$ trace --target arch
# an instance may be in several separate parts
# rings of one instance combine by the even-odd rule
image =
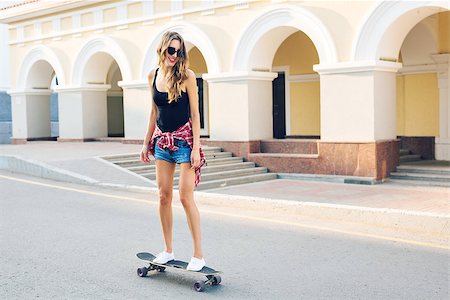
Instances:
[[[353,60],[377,60],[381,58],[395,59],[397,56],[403,41],[410,30],[418,23],[425,18],[433,14],[448,10],[450,6],[449,1],[383,1],[377,5],[368,15],[358,31],[358,33],[352,47],[352,56]]]
[[[198,27],[192,24],[182,22],[171,24],[164,27],[155,37],[147,48],[147,49],[142,66],[141,74],[142,78],[146,78],[151,69],[157,66],[158,62],[158,58],[156,54],[156,50],[164,33],[168,31],[176,31],[182,36],[186,43],[190,43],[198,48],[204,57],[208,67],[208,71],[211,73],[218,73],[221,68],[219,59],[214,45],[208,35]]]
[[[251,70],[253,64],[257,65],[262,63],[262,61],[272,58],[276,50],[283,40],[295,31],[299,30],[305,33],[313,42],[318,52],[320,63],[333,63],[337,62],[337,52],[335,44],[328,30],[322,22],[312,13],[301,7],[286,5],[263,13],[249,24],[242,33],[234,50],[232,67],[234,71]],[[252,51],[265,34],[270,36],[266,39],[271,42],[265,45],[266,51]]]
[[[86,43],[79,52],[73,66],[73,77],[72,75],[73,84],[78,85],[82,85],[84,82],[85,71],[88,64],[94,56],[100,59],[97,63],[102,64],[107,63],[108,65],[106,72],[109,70],[110,63],[112,63],[112,59],[116,61],[121,71],[124,81],[131,81],[132,79],[131,67],[127,57],[124,51],[114,39],[109,37],[102,37],[98,38],[94,38]],[[105,52],[111,59],[106,56],[100,54]],[[105,74],[106,79],[106,73]]]
[[[19,91],[30,87],[29,85],[37,81],[40,85],[46,78],[41,75],[47,73],[50,77],[48,81],[52,80],[51,73],[55,72],[59,82],[63,86],[66,82],[65,75],[59,59],[55,52],[51,48],[41,45],[30,50],[26,55],[20,67],[16,84]]]

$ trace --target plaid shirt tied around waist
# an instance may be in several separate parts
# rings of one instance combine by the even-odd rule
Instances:
[[[183,126],[179,127],[176,131],[172,132],[162,132],[157,125],[154,132],[149,144],[149,151],[152,156],[154,156],[155,144],[155,139],[158,138],[157,145],[162,149],[175,151],[179,148],[174,144],[175,139],[182,140],[187,142],[191,149],[193,148],[193,137],[192,124],[190,118]],[[199,186],[201,175],[201,168],[206,162],[204,154],[201,147],[199,148],[200,156],[200,164],[195,170],[195,187]]]

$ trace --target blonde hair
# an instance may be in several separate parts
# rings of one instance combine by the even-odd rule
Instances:
[[[161,69],[163,69],[167,77],[167,81],[168,99],[169,103],[176,101],[181,96],[182,88],[181,89],[182,84],[187,78],[187,71],[189,64],[189,60],[183,38],[177,32],[173,32],[169,31],[164,34],[157,49],[157,54],[159,58],[159,62],[158,64]],[[165,54],[172,40],[177,40],[180,42],[180,46],[177,63],[174,65],[169,73],[167,73],[167,69],[164,62],[165,58]]]

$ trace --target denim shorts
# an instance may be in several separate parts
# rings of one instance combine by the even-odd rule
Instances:
[[[162,160],[178,164],[191,162],[191,149],[189,145],[186,141],[182,140],[174,139],[174,143],[178,148],[178,150],[174,151],[166,149],[166,150],[161,149],[157,144],[157,139],[155,142],[154,156],[156,160]]]

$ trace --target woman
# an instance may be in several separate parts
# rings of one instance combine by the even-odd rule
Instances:
[[[148,74],[148,79],[153,100],[147,131],[140,157],[141,161],[149,163],[148,153],[154,155],[156,163],[156,179],[159,192],[159,211],[165,247],[164,251],[157,255],[154,261],[162,264],[175,259],[172,244],[172,199],[173,181],[176,163],[180,165],[179,184],[179,195],[186,214],[194,246],[194,253],[187,267],[188,270],[199,271],[206,265],[203,257],[201,241],[200,218],[199,212],[194,200],[194,187],[198,185],[200,178],[200,168],[205,162],[204,156],[200,146],[200,121],[196,80],[194,72],[188,68],[188,57],[183,38],[177,32],[168,32],[163,35],[157,51],[159,62],[159,67]]]

